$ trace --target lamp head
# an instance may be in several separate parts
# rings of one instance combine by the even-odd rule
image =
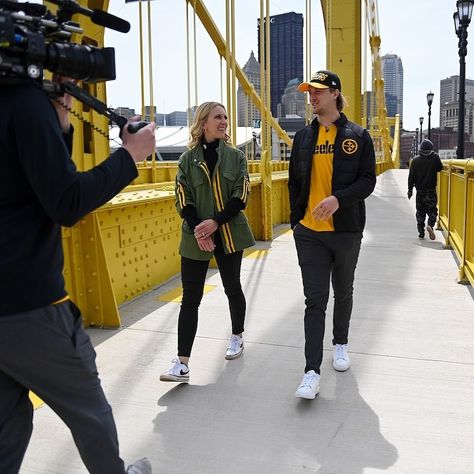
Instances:
[[[427,102],[428,106],[431,106],[433,101],[434,95],[435,94],[430,91],[427,95],[426,98],[427,96]]]
[[[470,24],[474,4],[474,0],[458,0],[456,4],[459,21],[461,25],[466,27]]]
[[[422,126],[424,119],[424,117],[422,116],[419,118],[420,126]]]
[[[453,14],[453,17],[454,23],[456,35],[459,36],[460,32],[460,24],[459,15],[457,11]]]

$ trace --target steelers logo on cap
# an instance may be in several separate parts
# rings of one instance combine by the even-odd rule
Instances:
[[[358,146],[357,142],[353,139],[345,139],[342,143],[342,147],[343,151],[347,154],[352,154],[356,152],[358,148]]]

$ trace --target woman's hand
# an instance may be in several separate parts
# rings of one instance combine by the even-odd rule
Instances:
[[[205,238],[201,237],[196,239],[199,247],[201,251],[210,252],[211,252],[215,249],[215,245],[213,241],[212,237],[207,237]]]
[[[212,219],[206,219],[196,226],[194,231],[194,235],[196,239],[204,239],[211,236],[217,229],[218,225],[216,221]]]

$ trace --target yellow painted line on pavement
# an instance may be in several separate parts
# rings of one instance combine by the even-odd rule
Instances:
[[[179,286],[163,294],[156,298],[159,301],[171,302],[180,303],[182,298],[182,288],[183,287]],[[204,288],[204,294],[206,294],[210,292],[216,288],[216,285],[205,285]]]
[[[270,250],[268,249],[260,249],[254,250],[256,249],[252,249],[248,250],[244,250],[244,256],[245,258],[256,259],[262,258],[267,256]]]

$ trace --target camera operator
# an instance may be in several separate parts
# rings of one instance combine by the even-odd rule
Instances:
[[[63,275],[63,253],[61,241],[61,226],[72,226],[83,216],[110,200],[137,176],[136,162],[141,161],[151,154],[155,145],[154,122],[132,134],[123,129],[123,146],[99,165],[86,172],[78,172],[71,158],[72,133],[67,110],[57,104],[53,105],[45,93],[36,84],[24,82],[16,85],[0,85],[0,173],[2,180],[0,193],[0,473],[5,474],[18,474],[32,431],[33,408],[28,395],[31,389],[58,414],[70,429],[81,457],[89,472],[99,474],[151,474],[151,464],[145,457],[126,468],[119,454],[117,434],[111,409],[102,390],[95,362],[95,352],[83,327],[81,313],[66,293]],[[71,97],[65,95],[61,100],[70,105]]]

